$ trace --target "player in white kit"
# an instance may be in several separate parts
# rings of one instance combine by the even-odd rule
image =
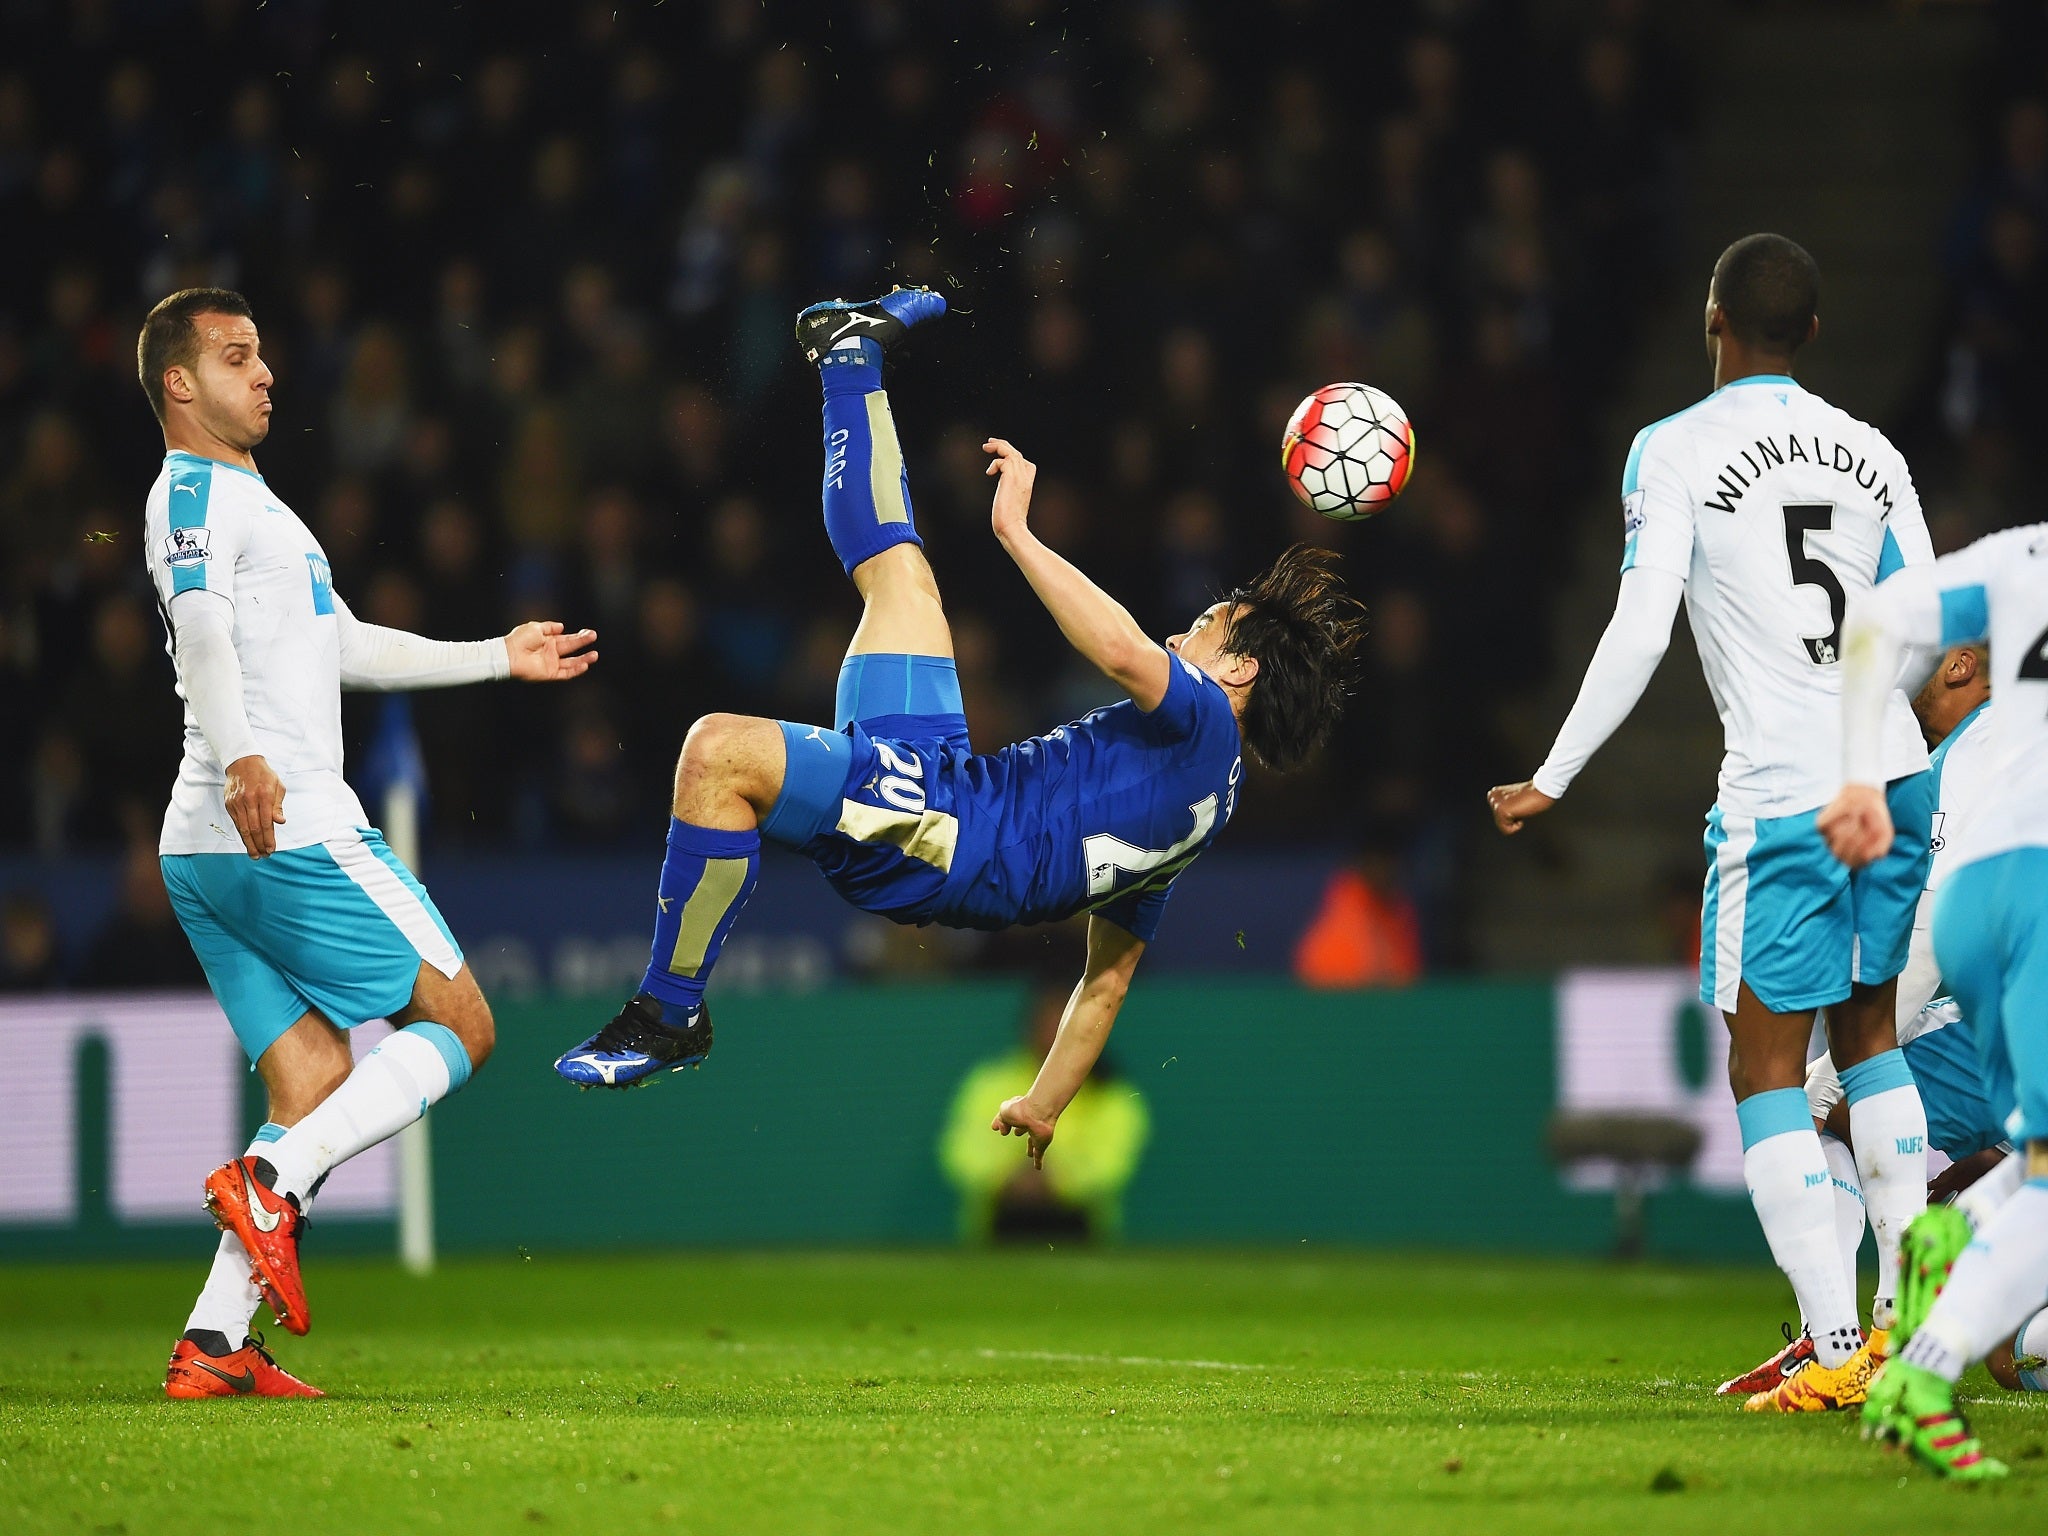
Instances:
[[[1992,1101],[2026,1160],[2022,1182],[1966,1247],[1940,1239],[1961,1224],[1953,1209],[1931,1210],[1913,1226],[1901,1319],[1904,1347],[1874,1385],[1864,1415],[1866,1431],[1896,1440],[1944,1476],[1973,1480],[2005,1476],[2005,1466],[1985,1455],[1954,1406],[1953,1384],[1965,1369],[2026,1321],[2048,1295],[2048,686],[2048,523],[1994,534],[1865,598],[1851,613],[1842,705],[1844,786],[1820,819],[1831,848],[1851,868],[1865,867],[1894,837],[1880,780],[1883,694],[1907,660],[1953,644],[1989,639],[1998,707],[1987,722],[1991,795],[1965,830],[1935,904],[1934,945],[1942,973],[1977,1032]],[[1931,1308],[1922,1306],[1952,1259],[1953,1267]]]
[[[1895,1293],[1896,1263],[1882,1265],[1868,1340],[1837,1251],[1828,1165],[1802,1089],[1815,1010],[1826,1008],[1830,1046],[1848,1098],[1860,1183],[1885,1256],[1925,1202],[1925,1114],[1894,1035],[1894,997],[1926,871],[1933,803],[1926,751],[1904,695],[1893,690],[1880,721],[1882,763],[1897,834],[1877,861],[1853,875],[1827,854],[1815,818],[1838,782],[1841,629],[1846,602],[1902,569],[1931,565],[1931,547],[1907,465],[1879,432],[1804,390],[1789,373],[1797,350],[1817,333],[1818,271],[1808,253],[1782,236],[1758,234],[1732,244],[1715,264],[1704,323],[1716,390],[1703,401],[1637,434],[1621,483],[1626,539],[1617,607],[1549,757],[1529,782],[1493,788],[1488,799],[1503,833],[1550,808],[1638,700],[1663,654],[1682,597],[1725,735],[1718,799],[1707,820],[1700,997],[1727,1016],[1749,1191],[1774,1257],[1791,1282],[1813,1337],[1814,1363],[1745,1401],[1751,1411],[1833,1410],[1861,1402],[1883,1354]]]
[[[386,847],[342,775],[341,689],[414,689],[509,677],[540,681],[579,676],[595,658],[590,631],[567,635],[560,624],[525,623],[502,639],[442,643],[358,622],[332,586],[327,558],[310,531],[258,475],[252,453],[269,432],[271,376],[247,302],[225,289],[174,293],[150,313],[138,342],[138,375],[164,430],[167,456],[147,501],[143,547],[164,617],[185,711],[185,750],[160,840],[163,871],[173,906],[230,1024],[266,1084],[270,1116],[247,1151],[208,1177],[205,1200],[224,1229],[211,1274],[168,1365],[170,1397],[321,1395],[281,1369],[248,1330],[260,1297],[289,1331],[304,1334],[310,1321],[296,1254],[307,1208],[328,1170],[418,1119],[429,1105],[461,1087],[493,1047],[491,1012],[427,893]],[[356,1066],[343,1031],[379,1017],[398,1027]]]

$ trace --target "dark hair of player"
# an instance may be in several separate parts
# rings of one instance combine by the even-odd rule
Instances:
[[[1790,357],[1809,337],[1819,304],[1819,269],[1811,254],[1789,238],[1761,232],[1734,242],[1720,255],[1713,272],[1713,293],[1734,336],[1744,344],[1778,355]]]
[[[1257,661],[1258,671],[1244,704],[1240,724],[1245,749],[1257,764],[1283,773],[1301,767],[1323,743],[1339,715],[1350,686],[1353,657],[1366,629],[1367,610],[1341,583],[1336,553],[1305,544],[1290,548],[1250,584],[1226,595],[1233,615],[1223,646],[1229,653]]]
[[[212,313],[248,318],[254,312],[241,294],[228,289],[203,287],[181,290],[161,300],[150,312],[143,325],[137,341],[138,377],[160,424],[166,415],[162,380],[165,370],[174,365],[188,365],[197,360],[199,339],[196,316]]]

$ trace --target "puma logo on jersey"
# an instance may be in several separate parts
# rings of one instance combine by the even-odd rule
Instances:
[[[197,497],[198,491],[195,484],[173,484],[172,495],[181,492]]]
[[[829,754],[831,750],[831,742],[821,727],[813,726],[804,740],[817,740]]]

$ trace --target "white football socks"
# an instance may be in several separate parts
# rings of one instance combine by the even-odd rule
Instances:
[[[187,1322],[186,1331],[209,1330],[220,1333],[231,1350],[241,1348],[260,1304],[260,1292],[251,1278],[252,1261],[234,1232],[223,1230],[210,1271]],[[267,1156],[286,1128],[266,1122],[257,1132],[245,1154],[252,1157]],[[301,1213],[310,1213],[311,1194],[301,1197]]]
[[[1846,1282],[1853,1297],[1857,1292],[1857,1261],[1867,1221],[1865,1199],[1861,1188],[1855,1156],[1849,1147],[1836,1137],[1822,1132],[1820,1139],[1830,1173],[1836,1239]]]
[[[470,1075],[470,1059],[454,1033],[440,1024],[421,1023],[393,1032],[375,1047],[328,1098],[261,1153],[276,1171],[275,1189],[304,1201],[307,1192],[327,1170],[396,1133],[422,1116],[428,1107],[462,1086]]]
[[[2035,1314],[2048,1294],[2048,1180],[2028,1180],[2000,1209],[1957,1260],[1925,1323],[1915,1332],[1901,1358],[1952,1381]]]
[[[1822,1366],[1837,1366],[1854,1353],[1861,1341],[1854,1290],[1846,1278],[1836,1236],[1834,1196],[1827,1157],[1811,1121],[1805,1091],[1794,1088],[1755,1094],[1737,1105],[1745,1142],[1744,1171],[1755,1209],[1776,1262],[1791,1283]]]
[[[1886,1330],[1893,1326],[1900,1247],[1907,1224],[1925,1208],[1927,1127],[1923,1104],[1901,1051],[1893,1049],[1840,1071],[1860,1182],[1878,1254],[1878,1280],[1872,1311],[1872,1327]]]

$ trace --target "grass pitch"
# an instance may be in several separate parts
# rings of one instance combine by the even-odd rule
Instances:
[[[1998,1489],[1953,1489],[1860,1442],[1843,1418],[1760,1419],[1708,1395],[1714,1382],[1762,1356],[1782,1310],[1782,1281],[1767,1273],[1310,1253],[1298,1255],[854,1254],[456,1262],[426,1281],[371,1263],[312,1260],[313,1336],[271,1335],[283,1363],[333,1394],[322,1402],[167,1402],[160,1372],[203,1266],[0,1268],[0,1528],[12,1532],[269,1532],[287,1536],[425,1531],[956,1532],[1336,1531],[1726,1532],[1821,1520],[1829,1530],[2037,1530],[2048,1515],[2048,1400],[2007,1398],[1980,1375],[1970,1379],[1979,1429],[2018,1475]]]

